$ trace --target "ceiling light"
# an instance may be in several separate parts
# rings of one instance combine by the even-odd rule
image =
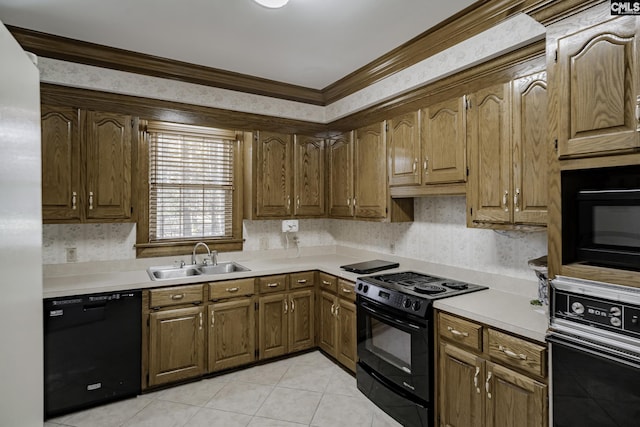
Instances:
[[[287,4],[289,0],[253,0],[257,3],[265,7],[270,8],[279,8],[283,7]]]

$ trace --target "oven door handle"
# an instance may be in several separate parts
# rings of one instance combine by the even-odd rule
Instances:
[[[422,327],[413,323],[394,318],[375,309],[370,306],[365,302],[361,302],[358,306],[358,308],[361,308],[373,315],[385,320],[393,324],[402,326],[418,331],[422,329]]]
[[[636,356],[628,352],[621,350],[620,354],[616,354],[615,349],[612,349],[605,346],[600,346],[594,343],[586,342],[579,339],[574,339],[561,335],[552,333],[546,337],[546,340],[552,344],[555,344],[563,346],[597,357],[610,361],[629,366],[636,369],[640,369],[640,355]]]

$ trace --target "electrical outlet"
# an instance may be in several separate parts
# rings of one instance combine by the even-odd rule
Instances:
[[[282,232],[298,232],[299,230],[299,224],[298,220],[283,220],[282,223]]]
[[[66,248],[66,262],[71,263],[77,262],[78,261],[77,256],[77,248],[73,247],[69,247],[71,248]]]

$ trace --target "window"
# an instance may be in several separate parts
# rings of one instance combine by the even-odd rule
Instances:
[[[239,177],[238,169],[240,152],[236,132],[218,129],[151,121],[147,123],[144,141],[148,147],[148,157],[147,220],[138,236],[137,252],[139,256],[151,256],[187,253],[196,241],[204,241],[217,250],[241,250],[241,208],[237,190]]]

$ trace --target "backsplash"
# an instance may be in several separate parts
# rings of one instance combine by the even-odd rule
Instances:
[[[466,228],[465,196],[415,198],[415,222],[396,224],[330,219],[308,219],[299,221],[300,231],[294,235],[298,237],[300,247],[330,246],[337,245],[396,255],[409,258],[523,279],[534,280],[535,276],[527,265],[527,261],[547,253],[546,232],[498,232],[490,230]],[[45,264],[58,264],[66,262],[66,248],[77,248],[77,262],[135,259],[134,249],[136,228],[134,224],[61,224],[43,226],[43,256]],[[254,251],[286,248],[286,239],[281,230],[281,220],[266,221],[244,221],[243,231],[245,240],[244,251]],[[292,233],[289,240],[289,250],[295,249]]]

